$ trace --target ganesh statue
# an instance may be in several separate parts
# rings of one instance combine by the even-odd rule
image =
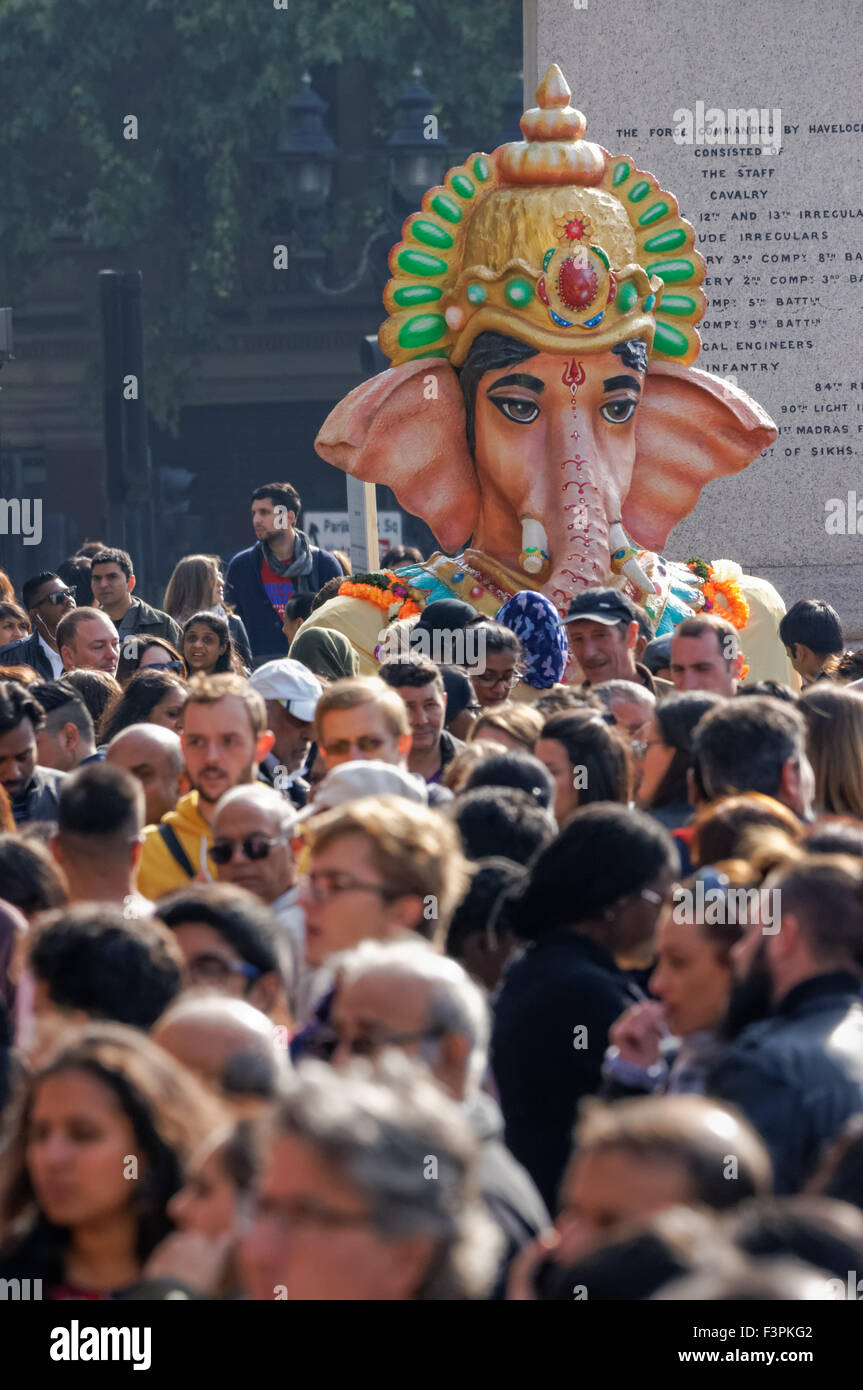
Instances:
[[[652,175],[584,138],[587,126],[559,67],[551,66],[520,125],[525,139],[470,158],[427,193],[392,251],[379,342],[392,367],[354,389],[328,416],[315,443],[321,457],[358,479],[388,485],[405,509],[427,521],[441,548],[426,563],[400,572],[430,599],[454,595],[493,615],[518,591],[538,590],[565,616],[572,597],[586,587],[612,584],[646,609],[660,635],[694,612],[711,607],[737,625],[752,678],[792,678],[776,629],[785,607],[775,588],[728,561],[669,561],[661,553],[675,524],[692,511],[705,484],[743,469],[776,439],[777,427],[761,407],[738,388],[692,366],[702,346],[695,326],[705,311],[705,262],[695,249],[695,231]]]

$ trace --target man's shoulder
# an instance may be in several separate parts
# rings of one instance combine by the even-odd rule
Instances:
[[[256,543],[252,546],[235,553],[229,562],[228,567],[228,572],[236,568],[242,568],[248,566],[253,560],[258,548]]]
[[[344,572],[338,559],[330,551],[309,544],[309,552],[313,561],[317,566],[318,576],[321,581],[321,585],[331,578],[343,576]]]
[[[132,602],[136,610],[136,628],[168,625],[169,626],[176,626],[170,615],[139,598],[135,598]]]
[[[14,654],[25,648],[32,652],[38,645],[38,635],[32,632],[28,636],[0,646],[0,664],[8,664],[15,665],[20,663]]]
[[[67,773],[53,768],[37,765],[34,769],[34,778],[40,789],[57,790],[68,775]]]

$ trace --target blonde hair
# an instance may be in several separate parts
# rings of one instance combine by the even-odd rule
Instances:
[[[447,766],[441,779],[444,786],[456,795],[461,792],[473,768],[484,758],[491,755],[500,755],[501,745],[487,738],[469,742],[464,747]]]
[[[215,600],[215,587],[220,574],[220,562],[218,557],[204,554],[184,556],[175,566],[166,588],[163,603],[163,610],[181,626],[193,615],[212,607]]]
[[[471,744],[481,738],[493,739],[493,730],[497,729],[505,733],[529,752],[533,753],[537,741],[540,735],[545,721],[539,712],[527,705],[519,705],[507,702],[479,715],[467,733],[467,742]]]
[[[318,701],[315,712],[315,729],[317,743],[322,745],[323,721],[327,712],[350,710],[371,702],[380,708],[386,727],[392,736],[397,738],[410,733],[406,707],[398,694],[377,677],[349,677],[335,681],[326,689]]]
[[[435,811],[393,794],[358,799],[312,817],[303,828],[312,852],[325,849],[339,837],[351,834],[364,835],[370,844],[372,860],[388,891],[396,896],[411,895],[434,900],[436,916],[418,919],[416,930],[428,939],[439,941],[455,908],[467,891],[472,869],[462,852],[458,834],[453,824]]]

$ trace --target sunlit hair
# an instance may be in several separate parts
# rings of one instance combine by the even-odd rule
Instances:
[[[792,846],[800,840],[804,828],[793,812],[782,803],[762,793],[751,792],[718,799],[700,810],[695,820],[690,849],[691,861],[696,864],[714,864],[721,860],[736,858],[751,859],[758,846],[760,832],[778,832],[786,837]]]
[[[11,602],[15,600],[15,590],[11,580],[5,570],[0,569],[0,601],[5,602]]]
[[[204,554],[195,554],[183,557],[175,566],[165,591],[162,607],[181,627],[193,615],[211,607],[216,602],[216,586],[221,574],[221,566],[218,557]]]
[[[485,758],[500,753],[501,745],[493,741],[492,736],[484,739],[470,740],[447,766],[442,777],[443,784],[457,796],[464,789],[473,768]]]
[[[494,707],[478,716],[468,732],[467,740],[469,744],[481,739],[494,740],[494,734],[497,729],[506,734],[523,748],[532,753],[541,733],[545,721],[540,713],[529,706],[508,702]]]
[[[189,707],[196,704],[209,705],[214,704],[228,696],[237,696],[245,704],[253,734],[257,739],[267,728],[265,703],[262,698],[243,677],[231,672],[224,672],[208,676],[196,675],[189,682],[188,689],[187,712]]]
[[[181,1065],[140,1031],[117,1024],[99,1023],[65,1035],[58,1051],[25,1082],[14,1114],[8,1118],[6,1146],[0,1164],[0,1224],[8,1241],[3,1253],[8,1257],[26,1240],[32,1254],[37,1248],[44,1261],[56,1260],[56,1283],[62,1280],[62,1257],[69,1240],[69,1229],[51,1224],[39,1209],[29,1173],[26,1154],[30,1117],[39,1088],[48,1079],[68,1073],[82,1073],[107,1088],[134,1130],[136,1156],[141,1166],[141,1180],[129,1183],[129,1202],[137,1217],[136,1257],[143,1262],[172,1228],[165,1205],[181,1185],[184,1169],[192,1153],[225,1118],[220,1106]]]
[[[583,1104],[574,1136],[574,1166],[587,1158],[621,1151],[637,1162],[681,1166],[689,1180],[692,1205],[703,1205],[716,1210],[729,1209],[747,1198],[770,1194],[772,1183],[771,1161],[762,1140],[746,1119],[707,1097],[691,1094],[676,1094],[621,1100],[609,1103],[590,1098]],[[737,1160],[735,1181],[726,1180],[726,1155],[733,1154]]]
[[[863,818],[863,696],[856,691],[836,687],[827,682],[820,682],[802,695],[797,707],[803,715],[807,725],[807,752],[815,774],[815,810],[829,814],[851,815],[859,819]]]
[[[730,663],[740,651],[740,639],[736,628],[726,619],[715,613],[700,613],[682,621],[674,630],[673,641],[680,637],[698,638],[708,631],[715,633],[719,651],[726,662]]]
[[[322,1162],[360,1195],[379,1238],[394,1240],[416,1236],[435,1239],[436,1251],[412,1299],[437,1301],[483,1298],[489,1295],[501,1252],[501,1238],[478,1191],[477,1142],[465,1111],[406,1056],[388,1048],[375,1064],[359,1058],[341,1072],[316,1061],[305,1063],[274,1117],[274,1137],[290,1136],[320,1155]],[[434,1181],[427,1180],[428,1155],[436,1158]]]
[[[354,709],[371,702],[380,709],[386,729],[395,739],[410,732],[410,728],[406,708],[400,696],[378,677],[349,677],[334,682],[324,692],[317,702],[315,713],[316,738],[319,744],[323,743],[323,721],[327,713]]]
[[[324,812],[305,823],[304,831],[313,853],[325,849],[339,838],[349,835],[361,835],[368,841],[373,864],[388,892],[396,896],[414,896],[433,900],[435,915],[425,916],[422,909],[414,930],[431,940],[444,932],[452,912],[466,890],[471,870],[461,850],[456,828],[437,812],[398,796],[382,795],[362,798]]]

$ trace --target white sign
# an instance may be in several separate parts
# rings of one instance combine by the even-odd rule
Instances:
[[[345,551],[350,551],[350,539],[349,516],[347,511],[309,511],[304,514],[302,527],[312,544],[327,550],[335,548]],[[395,511],[380,511],[378,515],[378,531],[381,561],[385,560],[386,551],[391,547],[402,544],[402,513]]]

